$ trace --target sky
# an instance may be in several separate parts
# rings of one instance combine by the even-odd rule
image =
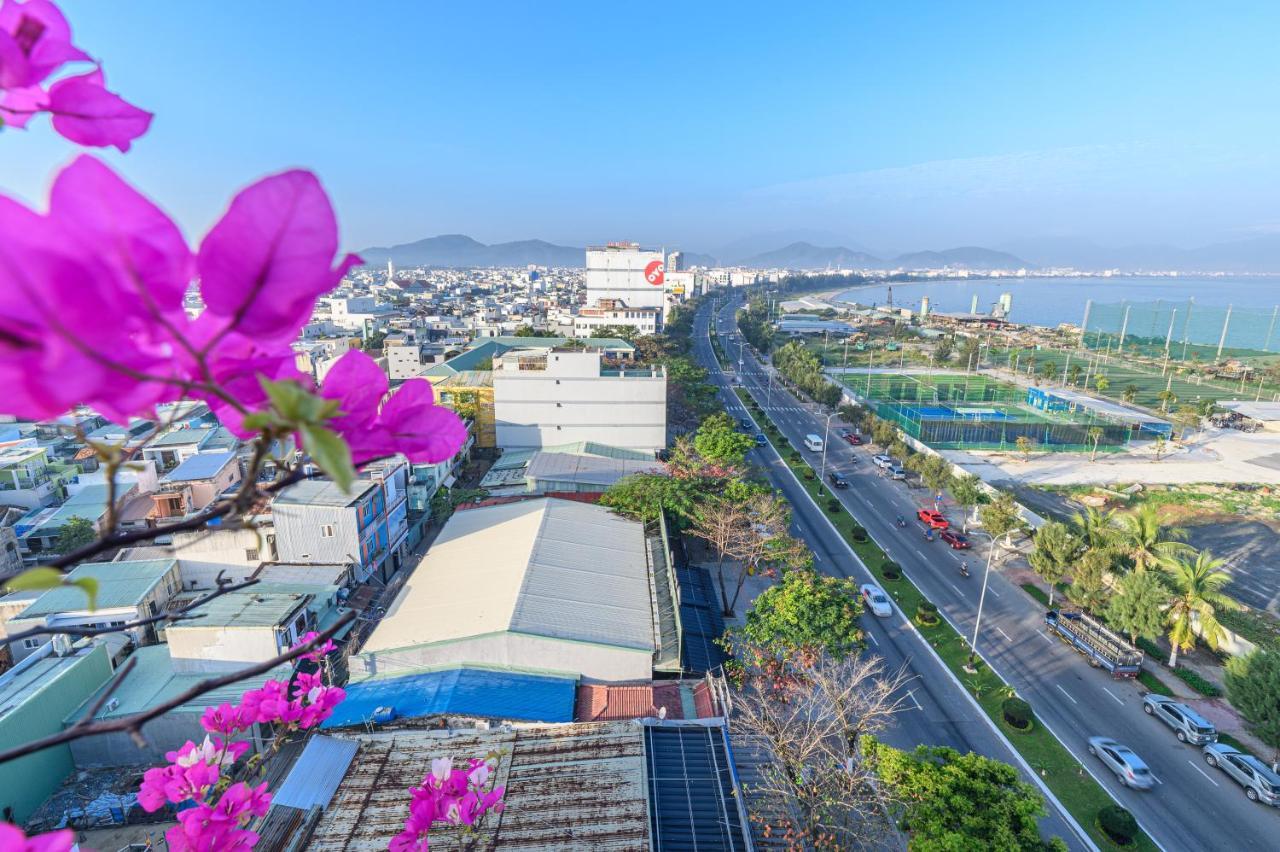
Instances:
[[[1275,50],[1280,4],[940,2],[797,4],[761,3],[429,3],[415,2],[62,0],[78,43],[104,63],[109,87],[157,115],[150,132],[127,154],[104,157],[182,222],[194,243],[240,186],[294,165],[315,170],[335,201],[347,249],[394,244],[443,233],[464,233],[486,243],[535,237],[573,246],[625,238],[707,252],[740,241],[800,238],[885,252],[977,245],[1012,247],[1048,240],[1195,245],[1280,232],[1280,51]],[[0,192],[40,201],[53,173],[75,153],[41,121],[26,132],[0,132]]]

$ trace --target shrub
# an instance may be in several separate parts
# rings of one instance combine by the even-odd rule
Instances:
[[[1112,840],[1120,845],[1127,845],[1132,843],[1138,832],[1138,827],[1135,819],[1129,811],[1117,805],[1108,805],[1100,810],[1098,814],[1098,827]]]
[[[815,479],[816,475],[813,470],[809,468],[805,468],[802,473],[803,478],[806,480],[811,480]]]
[[[933,625],[937,624],[939,619],[937,607],[934,603],[926,600],[922,600],[918,604],[916,612],[916,620],[923,625]]]
[[[883,578],[887,580],[897,580],[901,575],[901,570],[899,565],[891,560],[886,559],[881,563],[880,572]]]
[[[1021,698],[1011,697],[1002,702],[1001,709],[1004,720],[1013,727],[1020,730],[1025,730],[1030,727],[1034,716],[1031,706]]]
[[[1218,697],[1222,695],[1222,690],[1216,685],[1192,670],[1180,666],[1172,670],[1173,674],[1202,695],[1209,697]]]
[[[1138,637],[1136,644],[1143,652],[1157,660],[1167,656],[1155,642],[1145,637]]]
[[[789,454],[790,461],[794,463],[798,463],[802,461],[802,457],[799,451],[793,450]]]
[[[840,502],[837,498],[832,498],[827,501],[827,510],[831,513],[839,513],[842,507]]]
[[[853,541],[859,543],[867,542],[867,534],[865,528],[857,524],[853,524],[850,530],[850,535]]]

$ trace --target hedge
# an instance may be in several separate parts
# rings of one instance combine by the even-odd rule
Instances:
[[[1209,697],[1218,697],[1222,695],[1222,690],[1215,684],[1206,679],[1193,670],[1179,666],[1172,670],[1174,675],[1186,683],[1202,695]]]
[[[1107,836],[1119,845],[1127,845],[1132,843],[1139,830],[1135,819],[1129,811],[1117,805],[1110,805],[1101,809],[1098,814],[1098,826]]]
[[[880,574],[887,580],[897,580],[901,575],[901,570],[899,565],[895,562],[885,559],[880,566]]]
[[[1017,697],[1010,697],[1002,702],[1001,709],[1004,720],[1011,726],[1020,730],[1025,730],[1029,729],[1034,718],[1033,710],[1027,702]]]

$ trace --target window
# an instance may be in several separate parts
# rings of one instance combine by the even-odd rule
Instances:
[[[246,561],[259,561],[259,551],[255,548],[247,548],[245,551],[245,555]]]
[[[28,638],[23,641],[23,647],[28,650],[33,650],[39,648],[43,641],[39,638]]]
[[[323,524],[320,529],[321,537],[334,537],[334,530],[333,525],[327,524]]]

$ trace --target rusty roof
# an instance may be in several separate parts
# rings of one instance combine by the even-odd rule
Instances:
[[[625,720],[659,716],[660,707],[666,709],[665,718],[674,720],[686,718],[680,683],[673,681],[638,684],[579,684],[577,691],[577,703],[575,717],[578,722]]]
[[[487,818],[478,848],[512,850],[584,849],[601,850],[646,850],[650,848],[643,731],[634,721],[526,727],[480,731],[387,730],[370,733],[340,732],[333,735],[358,741],[359,750],[306,848],[314,852],[350,850],[385,850],[389,840],[401,831],[408,812],[408,788],[419,785],[435,757],[450,756],[458,762],[497,750],[502,753],[494,784],[507,786],[505,811]],[[443,833],[432,837],[432,849],[457,849],[454,839]]]

